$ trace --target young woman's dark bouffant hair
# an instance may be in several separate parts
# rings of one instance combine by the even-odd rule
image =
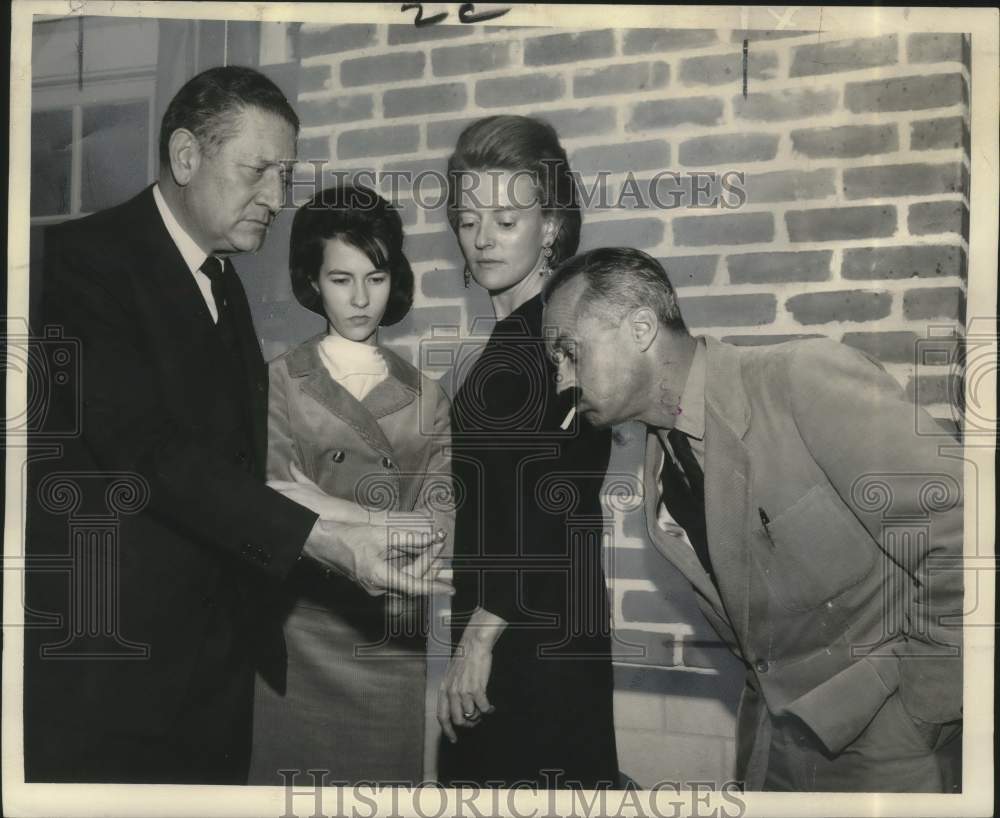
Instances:
[[[412,305],[414,284],[413,272],[402,250],[404,236],[401,219],[396,209],[374,191],[359,185],[340,185],[325,189],[296,211],[291,228],[289,264],[292,288],[297,299],[304,307],[325,317],[321,298],[314,285],[320,272],[326,241],[337,238],[364,253],[376,268],[388,272],[390,277],[390,293],[386,309],[380,324],[384,326],[395,324],[405,316]]]
[[[574,255],[579,243],[581,216],[576,187],[565,152],[553,127],[542,120],[518,115],[497,115],[475,121],[464,129],[448,162],[448,218],[453,230],[457,230],[459,184],[458,179],[463,171],[529,171],[534,178],[542,210],[555,214],[559,222],[559,229],[552,246],[551,266]]]

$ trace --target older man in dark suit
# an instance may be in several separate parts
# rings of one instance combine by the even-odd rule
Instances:
[[[665,270],[653,259],[637,250],[604,247],[564,262],[547,285],[545,322],[558,328],[552,344],[562,388],[578,387],[580,412],[596,426],[638,419],[649,426],[644,479],[647,522],[653,544],[693,584],[702,611],[746,667],[746,685],[737,726],[739,773],[750,789],[833,791],[949,791],[955,788],[962,707],[961,615],[962,609],[962,459],[938,453],[942,438],[916,434],[917,412],[878,363],[852,348],[825,339],[743,349],[688,334]]]
[[[79,343],[78,404],[52,406],[49,424],[81,431],[62,440],[56,458],[35,461],[30,469],[28,615],[44,617],[27,631],[25,693],[26,771],[29,781],[65,781],[242,783],[248,762],[253,682],[252,649],[271,645],[278,628],[258,614],[267,607],[267,586],[281,581],[298,562],[347,575],[371,592],[425,593],[448,586],[432,581],[431,567],[439,550],[424,533],[410,539],[414,561],[389,564],[386,527],[335,525],[265,486],[267,375],[245,295],[229,257],[259,249],[284,200],[285,181],[294,155],[299,120],[278,87],[252,68],[228,67],[205,71],[186,84],[169,104],[160,130],[160,181],[125,204],[49,231],[45,263],[45,320]],[[90,542],[76,533],[110,511],[120,512],[105,534]],[[45,570],[69,545],[74,563],[70,574]]]

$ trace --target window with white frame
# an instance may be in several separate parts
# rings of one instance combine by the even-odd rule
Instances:
[[[73,93],[65,93],[49,107],[38,106],[32,114],[31,219],[65,218],[97,211],[119,203],[149,182],[153,166],[152,85],[147,90],[140,86],[123,97],[119,87],[108,101],[95,101],[93,91],[85,99],[73,100]]]
[[[156,79],[157,21],[110,18],[64,18],[37,21],[33,29],[31,140],[31,223],[43,224],[97,211],[121,202],[152,181],[155,174],[156,129],[153,122]]]
[[[164,57],[169,65],[175,53],[159,54],[163,41],[157,19],[100,17],[35,17],[32,38],[31,184],[30,212],[32,225],[39,226],[95,212],[121,203],[155,180],[158,168],[158,135],[157,106],[158,58]],[[191,36],[179,53],[188,70],[233,62],[258,66],[266,73],[279,72],[295,59],[299,23],[255,23],[220,21],[184,21],[191,27],[180,32],[182,37]],[[168,70],[166,74],[172,82],[178,78]]]

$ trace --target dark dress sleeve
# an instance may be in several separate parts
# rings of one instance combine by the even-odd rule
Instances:
[[[539,589],[553,582],[566,585],[565,550],[568,511],[554,508],[545,486],[547,478],[554,476],[575,484],[571,490],[588,509],[599,508],[598,492],[607,466],[611,435],[578,422],[566,431],[559,427],[570,405],[568,396],[555,394],[555,373],[540,341],[540,309],[525,308],[526,332],[492,339],[460,389],[453,408],[454,471],[460,504],[456,521],[453,620],[459,635],[465,616],[478,605],[509,622],[540,625],[538,598],[558,599],[567,595],[564,588]]]
[[[515,564],[518,554],[516,476],[518,462],[525,450],[514,425],[506,421],[516,415],[517,403],[524,400],[524,387],[517,372],[490,371],[495,364],[496,347],[485,351],[470,376],[471,383],[459,392],[452,410],[453,447],[452,454],[456,496],[459,502],[456,520],[454,555],[454,577],[456,592],[452,608],[459,635],[468,615],[478,606],[510,622],[517,621],[517,597],[518,575]]]

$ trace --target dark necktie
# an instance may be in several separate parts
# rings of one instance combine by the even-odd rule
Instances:
[[[213,256],[208,256],[199,269],[211,280],[211,289],[218,316],[217,327],[221,338],[229,351],[234,354],[237,349],[236,336],[228,303],[223,260]]]
[[[674,460],[664,447],[664,460],[661,474],[662,492],[662,501],[673,518],[685,531],[699,560],[711,579],[715,581],[708,550],[705,516],[704,477],[702,468],[698,463],[686,435],[673,428],[666,436],[681,467]]]

